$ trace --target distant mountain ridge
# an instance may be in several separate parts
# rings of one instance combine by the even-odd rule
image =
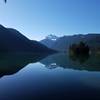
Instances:
[[[97,49],[100,49],[100,34],[88,34],[84,35],[80,34],[79,35],[67,36],[60,37],[55,41],[50,40],[46,39],[40,41],[41,43],[49,47],[50,48],[55,49],[53,50],[63,51],[64,51],[64,52],[69,50],[70,45],[72,45],[74,43],[79,43],[80,41],[84,41],[88,46],[89,44],[90,49],[93,51]]]
[[[3,27],[5,26],[0,25],[0,52],[32,52],[37,53],[35,52],[39,53],[54,52],[52,51],[54,50],[50,49],[42,44],[36,41],[32,41],[28,39],[28,38],[23,35],[18,31],[16,29],[8,28]]]
[[[40,41],[40,42],[50,48],[52,48],[52,46],[59,37],[58,37],[54,35],[50,34],[51,35],[46,36],[46,38]]]

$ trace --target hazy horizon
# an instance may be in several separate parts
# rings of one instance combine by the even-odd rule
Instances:
[[[100,5],[99,7],[100,1],[98,0],[57,0],[16,0],[7,0],[9,1],[5,4],[2,0],[0,2],[0,24],[10,28],[15,28],[30,39],[36,40],[40,40],[44,38],[46,36],[50,34],[53,34],[59,36],[68,35],[79,34],[96,33],[100,33],[100,10]]]

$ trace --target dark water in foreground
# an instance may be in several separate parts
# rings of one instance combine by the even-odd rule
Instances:
[[[43,56],[38,55],[26,54],[7,54],[3,55],[4,54],[0,55],[0,100],[48,100],[96,100],[100,100],[100,55],[94,55],[94,54],[89,56],[79,57],[70,56],[67,54],[57,54],[46,57],[46,55],[41,55]]]

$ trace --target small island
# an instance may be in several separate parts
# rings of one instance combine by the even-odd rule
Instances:
[[[70,55],[71,54],[82,55],[86,54],[85,55],[89,54],[90,49],[88,45],[85,43],[81,41],[79,44],[72,44],[69,48]]]

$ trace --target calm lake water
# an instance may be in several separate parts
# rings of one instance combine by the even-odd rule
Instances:
[[[63,54],[56,54],[48,56],[46,55],[39,56],[41,55],[21,54],[1,54],[0,57],[0,77],[1,75],[0,82],[0,100],[48,100],[96,100],[100,100],[100,55],[96,55],[94,54],[82,57],[72,56],[65,54],[61,53]]]

